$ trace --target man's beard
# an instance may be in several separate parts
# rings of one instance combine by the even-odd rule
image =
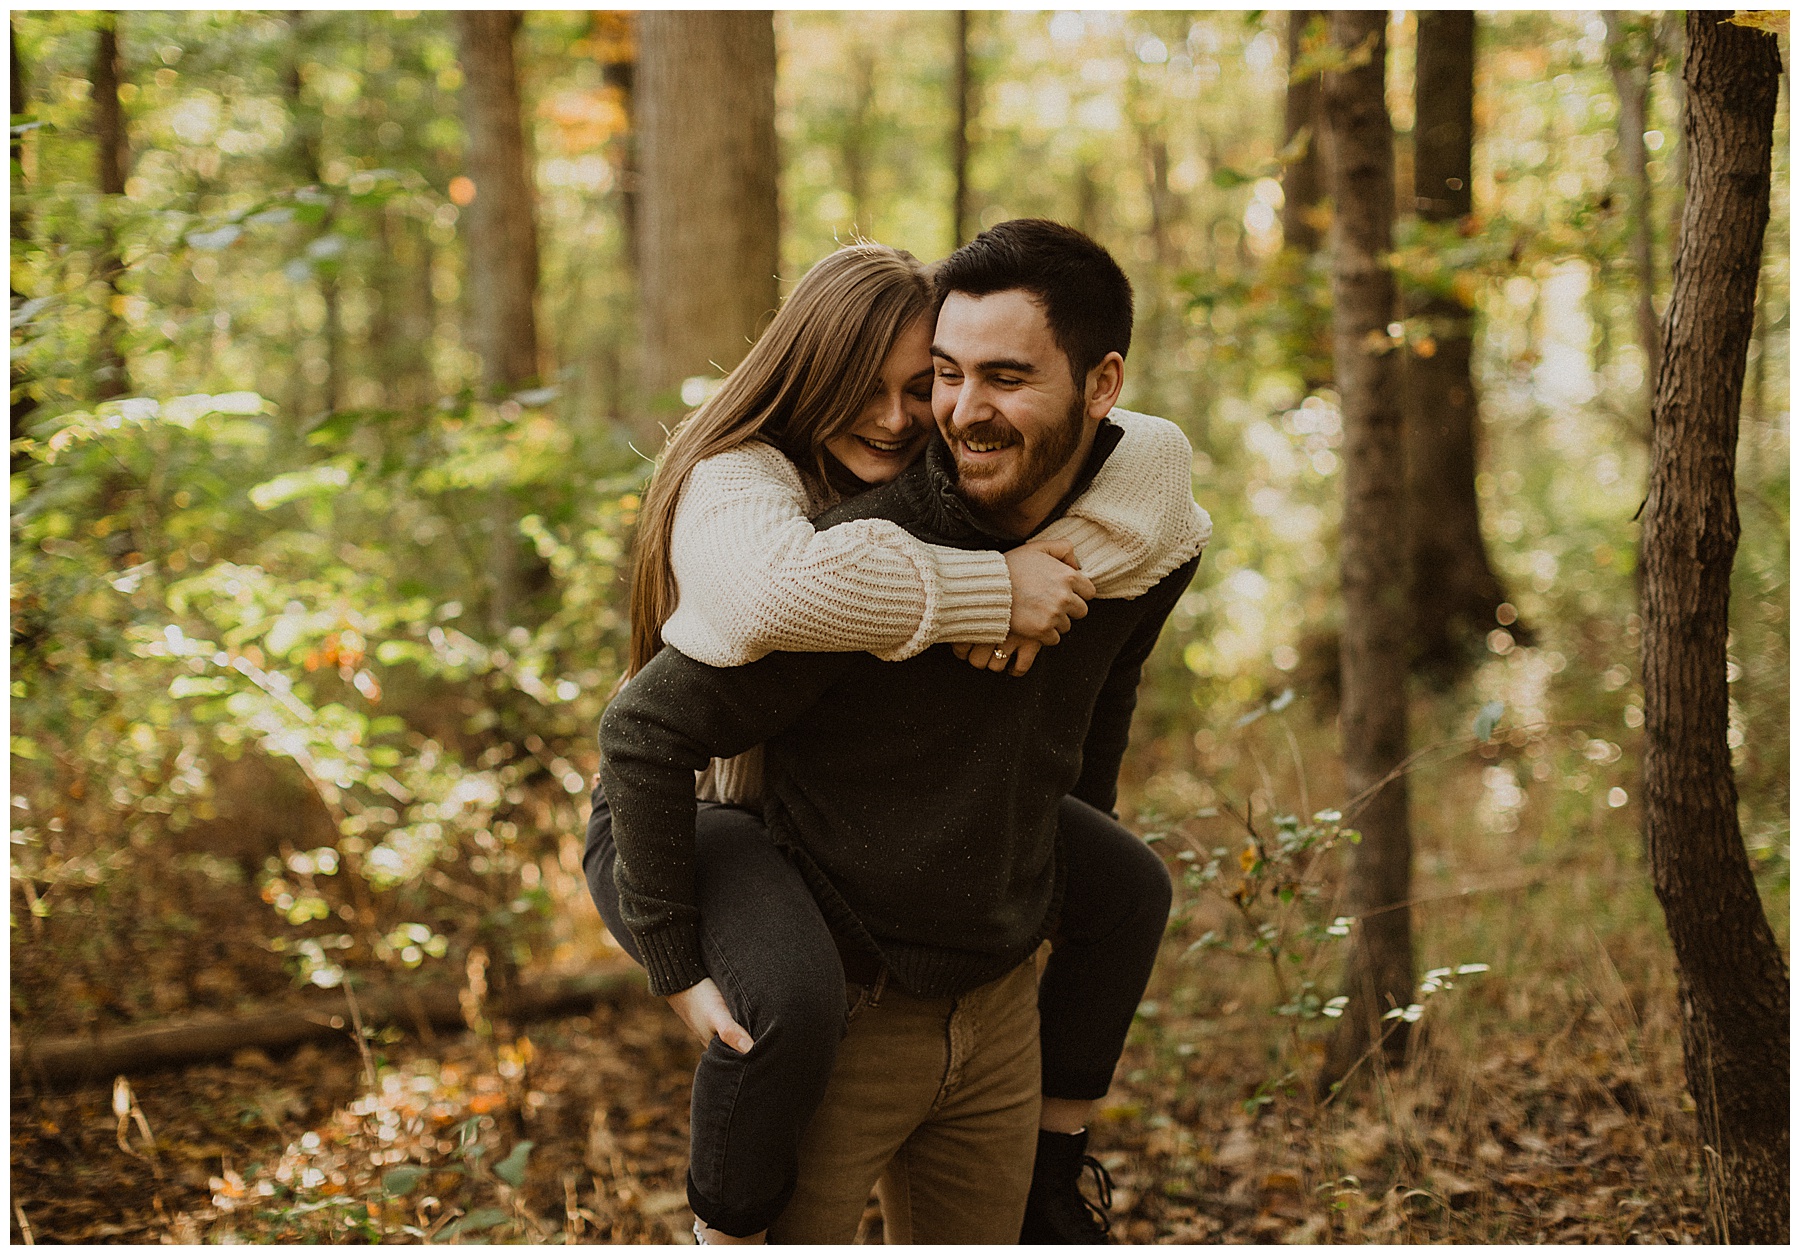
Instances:
[[[1085,414],[1085,398],[1078,395],[1071,405],[1063,425],[1039,441],[1026,447],[1023,457],[996,473],[969,467],[959,455],[960,443],[950,442],[958,467],[958,492],[971,507],[988,514],[999,513],[1019,506],[1062,471],[1079,446]],[[973,425],[958,434],[960,439],[979,443],[1022,443],[1022,436],[1009,424],[991,421]]]

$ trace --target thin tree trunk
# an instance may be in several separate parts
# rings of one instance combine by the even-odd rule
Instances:
[[[1645,137],[1649,108],[1650,78],[1656,55],[1656,41],[1650,37],[1648,53],[1633,46],[1637,41],[1619,13],[1604,10],[1607,62],[1619,101],[1618,142],[1631,228],[1631,255],[1637,285],[1636,314],[1639,341],[1646,359],[1646,402],[1657,374],[1661,336],[1654,304],[1655,285],[1653,193],[1648,171],[1648,152]]]
[[[1479,429],[1477,397],[1471,369],[1475,311],[1452,291],[1412,287],[1404,295],[1412,351],[1404,355],[1404,393],[1412,583],[1414,665],[1423,672],[1450,679],[1469,667],[1471,641],[1479,641],[1497,625],[1496,610],[1508,599],[1489,561],[1481,530],[1476,484]],[[1417,20],[1416,105],[1413,199],[1418,216],[1427,223],[1456,224],[1471,214],[1475,19],[1473,11],[1421,11]]]
[[[32,376],[20,353],[14,352],[10,368],[10,429],[12,441],[16,442],[24,436],[24,426],[36,408]],[[29,243],[31,217],[25,202],[25,181],[22,134],[14,133],[9,136],[10,182],[12,198],[11,234],[13,240]],[[18,49],[18,37],[9,15],[10,85],[11,113],[16,120],[29,114],[27,85]],[[12,473],[18,474],[37,464],[28,455],[15,451],[10,458]],[[28,294],[9,283],[10,304],[14,311],[29,298]],[[11,277],[17,279],[16,266]]]
[[[322,119],[307,109],[303,101],[302,63],[307,49],[303,37],[305,12],[290,11],[288,19],[292,37],[292,53],[284,79],[293,129],[291,144],[293,161],[300,180],[307,185],[323,185]],[[340,288],[336,258],[324,257],[314,267],[324,311],[322,337],[325,360],[325,376],[318,408],[327,415],[334,412],[341,406],[343,387],[343,342]],[[311,244],[332,234],[336,213],[334,205],[311,234]],[[294,407],[296,419],[303,415],[303,403]],[[297,394],[304,396],[303,384],[296,380]]]
[[[119,89],[124,77],[117,39],[117,14],[103,13],[97,33],[91,83],[93,106],[92,122],[96,144],[96,184],[101,195],[102,235],[98,268],[110,294],[99,337],[94,387],[98,398],[118,397],[129,390],[128,370],[122,348],[123,324],[115,307],[120,293],[121,266],[116,242],[118,199],[124,195],[129,152]]]
[[[589,38],[600,48],[602,84],[616,96],[625,120],[624,131],[612,140],[617,147],[616,164],[619,173],[616,182],[626,257],[636,266],[638,251],[638,199],[639,183],[635,113],[635,89],[637,46],[635,15],[629,11],[596,11],[591,18]]]
[[[1769,215],[1772,131],[1781,67],[1774,37],[1720,22],[1717,13],[1688,13],[1685,132],[1692,165],[1652,411],[1651,469],[1642,531],[1645,831],[1649,860],[1676,954],[1685,1073],[1696,1108],[1713,1205],[1708,1211],[1715,1241],[1784,1243],[1788,1240],[1789,1002],[1787,969],[1762,907],[1738,825],[1736,790],[1729,747],[1726,663],[1730,578],[1739,532],[1734,470],[1746,352],[1752,325],[1762,242]]]
[[[1286,93],[1282,136],[1283,170],[1283,254],[1276,270],[1293,312],[1294,359],[1307,393],[1315,393],[1331,384],[1329,312],[1319,289],[1317,267],[1330,211],[1323,174],[1325,135],[1320,114],[1321,78],[1317,72],[1305,72],[1304,58],[1308,45],[1327,37],[1325,15],[1318,11],[1291,11],[1288,16],[1288,51],[1289,81]]]
[[[852,228],[865,238],[873,235],[870,204],[870,177],[874,159],[875,55],[873,50],[858,41],[851,52],[848,69],[850,81],[851,101],[841,146],[845,190],[850,200]]]
[[[1322,99],[1329,184],[1335,207],[1331,230],[1334,362],[1344,422],[1344,497],[1341,551],[1344,626],[1339,650],[1343,692],[1340,719],[1347,792],[1354,797],[1373,791],[1353,818],[1363,840],[1355,848],[1346,885],[1350,911],[1360,921],[1352,939],[1344,990],[1350,1001],[1328,1048],[1318,1087],[1326,1093],[1349,1072],[1388,1028],[1384,1054],[1395,1063],[1404,1058],[1404,1021],[1381,1021],[1382,1014],[1413,999],[1413,969],[1409,906],[1411,851],[1405,778],[1381,783],[1406,757],[1408,596],[1407,521],[1398,359],[1387,332],[1395,310],[1395,280],[1389,265],[1394,199],[1392,130],[1384,95],[1386,10],[1331,12],[1330,39],[1348,54],[1368,49],[1367,61],[1325,75]]]
[[[968,183],[969,135],[973,112],[973,81],[970,62],[970,13],[960,10],[954,13],[954,74],[953,78],[954,116],[951,133],[951,159],[953,179],[952,224],[952,249],[959,247],[971,238],[971,197]]]
[[[1282,174],[1283,205],[1282,218],[1284,244],[1298,253],[1309,256],[1317,252],[1324,240],[1317,219],[1326,190],[1321,179],[1319,98],[1320,76],[1311,73],[1298,81],[1290,80],[1286,91],[1282,144],[1283,153],[1290,154]],[[1310,24],[1321,16],[1317,11],[1297,10],[1288,13],[1287,47],[1290,76],[1300,64],[1304,50],[1304,37]]]
[[[30,213],[21,202],[24,189],[24,160],[23,135],[17,131],[9,134],[9,149],[13,203],[11,219],[11,234],[13,239],[30,240]],[[17,33],[9,15],[10,91],[11,111],[14,118],[24,118],[29,112],[27,87],[24,70],[19,55]]]
[[[654,11],[639,15],[640,55],[637,89],[641,140],[641,304],[644,338],[643,379],[653,421],[679,411],[682,381],[695,376],[721,376],[737,365],[777,303],[778,242],[777,155],[774,121],[775,49],[772,15],[767,11]]]

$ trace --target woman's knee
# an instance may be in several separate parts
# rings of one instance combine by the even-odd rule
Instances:
[[[1106,900],[1111,904],[1100,909],[1107,914],[1123,913],[1145,918],[1153,915],[1165,921],[1172,904],[1173,887],[1169,871],[1157,851],[1106,814],[1073,798],[1064,798],[1059,817],[1064,846],[1070,865],[1071,890],[1082,883],[1096,893],[1095,906]]]

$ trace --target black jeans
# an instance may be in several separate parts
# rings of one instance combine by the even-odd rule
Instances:
[[[696,1071],[691,1108],[689,1200],[697,1216],[716,1229],[741,1237],[765,1229],[781,1213],[794,1189],[798,1141],[822,1097],[846,1020],[845,977],[835,944],[798,872],[770,839],[758,815],[740,808],[702,803],[697,818],[697,894],[704,961],[729,1006],[756,1043],[742,1056],[714,1039]],[[1071,797],[1059,809],[1059,847],[1067,882],[1061,918],[1039,992],[1044,1095],[1057,1098],[1097,1099],[1105,1094],[1156,956],[1172,900],[1168,872],[1153,850],[1105,814]],[[641,957],[620,918],[609,807],[596,787],[584,860],[590,890],[611,933],[636,959]]]

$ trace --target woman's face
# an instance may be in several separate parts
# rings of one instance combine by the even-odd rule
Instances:
[[[902,333],[887,356],[878,381],[853,425],[825,442],[826,449],[857,479],[872,486],[893,480],[921,454],[933,429],[932,398],[933,368],[930,356],[931,320],[922,316]]]

